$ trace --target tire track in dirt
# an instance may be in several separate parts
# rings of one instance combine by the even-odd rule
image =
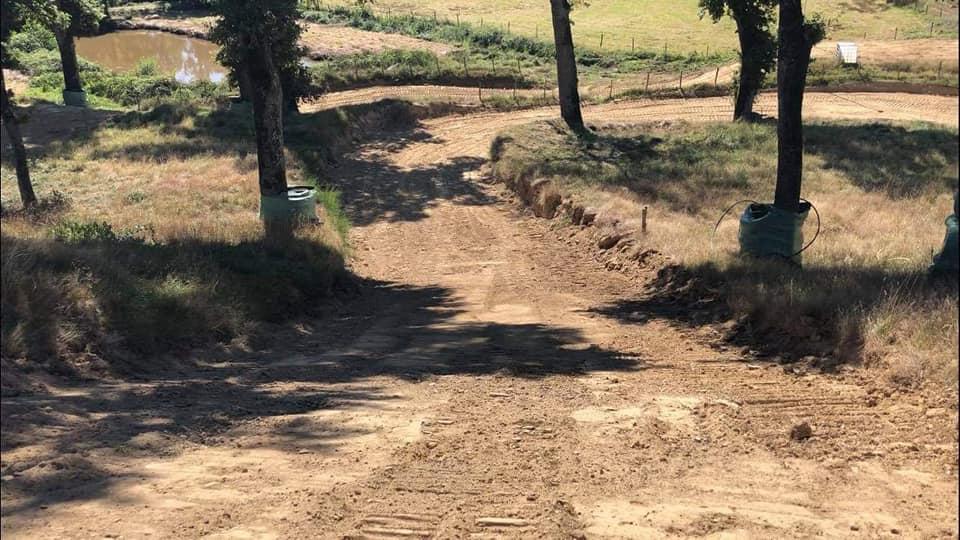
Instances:
[[[416,220],[379,220],[355,230],[365,271],[380,279],[435,285],[454,292],[458,314],[443,324],[444,329],[483,328],[470,335],[484,343],[478,351],[442,351],[451,344],[422,337],[386,360],[414,370],[441,360],[449,366],[451,354],[481,355],[465,361],[500,368],[492,375],[463,376],[447,370],[428,379],[434,391],[447,396],[423,443],[395,454],[396,462],[359,491],[369,501],[336,531],[364,530],[368,517],[388,509],[437,512],[444,517],[429,532],[438,537],[525,537],[577,535],[621,537],[683,537],[722,532],[735,535],[795,537],[848,537],[854,530],[877,536],[906,529],[916,534],[942,534],[940,523],[956,522],[950,506],[957,471],[948,464],[956,450],[942,421],[917,430],[918,409],[905,410],[892,403],[878,405],[855,375],[800,377],[751,363],[743,351],[724,351],[712,329],[688,330],[655,319],[636,324],[601,308],[640,293],[638,284],[583,257],[590,249],[574,243],[566,230],[552,231],[549,223],[518,218],[499,192],[476,181],[479,175],[468,168],[444,179],[456,186]],[[386,161],[399,189],[417,190],[404,182],[404,174],[485,156],[492,136],[508,126],[556,116],[552,108],[503,113],[482,113],[425,120],[416,141],[377,155]],[[927,96],[823,95],[808,100],[808,117],[919,119],[950,122],[957,103]],[[731,112],[724,99],[609,104],[585,109],[586,118],[598,121],[724,120]],[[789,428],[801,420],[815,422],[818,442],[802,446],[790,440]],[[489,199],[482,205],[457,199],[464,182],[481,187]],[[568,332],[566,340],[535,340],[530,325],[549,333]],[[563,364],[565,351],[575,352],[573,363],[557,373],[546,366]],[[929,493],[939,493],[948,504],[929,504]],[[531,380],[527,369],[549,373]],[[349,182],[355,178],[348,165],[342,176]],[[771,98],[761,98],[761,106],[775,106]]]
[[[291,332],[288,348],[202,363],[202,370],[154,389],[137,385],[120,389],[132,403],[119,413],[100,410],[59,417],[41,442],[4,451],[4,459],[33,464],[4,482],[4,534],[35,538],[91,536],[339,538],[670,537],[826,537],[947,536],[955,534],[957,491],[955,412],[932,408],[918,399],[879,394],[855,370],[830,376],[797,374],[757,361],[745,350],[727,348],[712,325],[682,325],[644,307],[643,280],[609,271],[591,257],[594,242],[582,231],[531,218],[479,172],[493,136],[508,125],[555,117],[556,110],[548,109],[442,117],[423,121],[414,132],[389,132],[344,157],[334,178],[354,222],[352,270],[375,285],[362,306],[314,329]],[[957,102],[922,95],[809,95],[808,116],[838,118],[921,118],[955,125]],[[628,122],[727,118],[731,105],[723,99],[605,104],[584,110],[589,121]],[[84,454],[69,458],[98,464],[97,475],[81,477],[55,453],[66,447],[59,434],[72,428]],[[63,394],[46,403],[4,399],[5,431],[12,415],[30,415],[75,398]],[[209,417],[213,427],[169,447],[164,443],[181,423]],[[790,428],[801,421],[811,422],[815,436],[802,443],[790,440]],[[17,489],[52,489],[43,506]],[[114,402],[101,388],[91,388],[81,397]],[[137,437],[102,437],[103,431],[130,429]]]

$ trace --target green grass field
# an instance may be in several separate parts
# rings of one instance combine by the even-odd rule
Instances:
[[[598,50],[603,36],[603,50],[630,50],[635,43],[637,48],[662,49],[665,43],[672,52],[687,53],[734,49],[737,45],[733,24],[727,20],[715,25],[708,20],[699,20],[697,0],[591,0],[588,6],[579,6],[574,13],[574,32],[576,44]],[[824,0],[807,0],[808,13],[819,13],[831,22],[829,38],[834,39],[863,38],[865,32],[870,39],[893,38],[895,33],[900,37],[929,37],[932,22],[935,36],[952,37],[957,35],[957,2],[920,1],[919,12],[912,7],[895,7],[884,0],[861,0],[855,3]],[[461,21],[476,25],[494,25],[528,36],[550,39],[549,1],[543,0],[493,0],[475,3],[451,2],[444,0],[378,0],[372,8],[378,13],[413,13],[418,15],[456,20],[458,13]],[[352,0],[323,0],[324,4],[344,5],[353,4]],[[944,6],[943,17],[940,16],[940,5]]]

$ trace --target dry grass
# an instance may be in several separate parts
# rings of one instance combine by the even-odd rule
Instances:
[[[822,235],[804,257],[804,271],[741,258],[736,251],[736,211],[713,235],[712,228],[724,207],[740,199],[770,200],[776,168],[776,126],[735,124],[601,127],[594,138],[579,141],[555,123],[541,123],[507,131],[494,145],[495,171],[503,179],[540,176],[554,178],[568,196],[599,209],[598,225],[628,231],[638,228],[639,206],[649,206],[650,232],[637,239],[643,246],[670,255],[684,278],[661,276],[653,295],[674,296],[679,285],[700,282],[694,301],[709,297],[708,286],[719,286],[727,313],[740,321],[736,336],[751,335],[751,345],[790,359],[813,353],[826,363],[865,362],[885,366],[897,384],[916,384],[922,381],[956,383],[957,360],[957,284],[933,284],[925,278],[933,253],[941,247],[944,233],[943,220],[950,211],[958,177],[957,131],[929,125],[824,123],[808,124],[804,195],[816,204],[824,219]],[[806,232],[808,240],[813,235],[817,220],[811,215]]]
[[[598,0],[576,8],[573,13],[575,42],[579,46],[597,50],[603,33],[603,50],[631,50],[634,38],[637,47],[643,49],[661,49],[666,41],[671,51],[685,54],[734,49],[736,45],[734,26],[728,18],[715,26],[708,19],[700,20],[697,0],[674,0],[667,2],[645,2],[641,5],[632,0]],[[956,36],[956,10],[949,8],[942,19],[936,4],[931,3],[930,12],[918,12],[909,7],[897,7],[884,0],[861,0],[852,8],[849,3],[826,0],[808,0],[806,10],[832,20],[829,37],[837,40],[862,39],[865,33],[871,39],[892,39],[896,30],[900,39],[908,37],[929,37],[930,22],[934,23],[934,33],[938,36]],[[511,30],[525,36],[548,40],[550,36],[549,3],[530,0],[498,0],[476,3],[452,3],[445,0],[380,0],[372,6],[377,13],[407,14],[412,12],[431,19],[436,11],[438,18],[455,20],[459,12],[461,21],[476,25],[482,22],[488,27],[505,28],[509,22]],[[353,5],[353,0],[332,0],[323,3],[337,5]]]
[[[344,268],[346,223],[335,192],[321,192],[323,225],[302,230],[291,244],[280,250],[264,245],[258,215],[257,168],[250,113],[245,107],[206,110],[185,106],[162,106],[149,113],[108,117],[33,149],[33,175],[37,192],[51,202],[36,212],[20,212],[12,165],[4,160],[0,196],[3,206],[2,272],[2,358],[55,371],[122,370],[130,361],[217,341],[241,346],[258,335],[264,324],[308,316],[324,309],[324,300],[352,283]],[[301,115],[287,124],[290,184],[323,183],[324,167],[331,155],[351,140],[352,113],[369,114],[375,107]],[[45,117],[48,106],[31,110],[29,132],[51,127],[57,116]]]

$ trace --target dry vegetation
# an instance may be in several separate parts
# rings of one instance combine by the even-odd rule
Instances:
[[[958,176],[957,131],[930,125],[823,123],[808,125],[804,191],[823,216],[823,231],[816,243],[804,256],[804,271],[742,258],[736,252],[736,213],[726,220],[715,237],[711,228],[725,207],[739,199],[770,200],[777,166],[775,125],[718,124],[702,126],[680,124],[602,127],[589,139],[579,140],[554,123],[540,123],[509,130],[494,143],[495,174],[507,181],[538,177],[553,178],[567,196],[600,209],[598,224],[627,232],[636,228],[640,205],[650,205],[650,232],[638,238],[639,244],[667,255],[675,265],[662,273],[651,289],[655,300],[668,303],[680,299],[691,302],[680,316],[690,317],[716,299],[737,322],[730,335],[788,361],[814,354],[825,367],[851,361],[884,366],[892,382],[906,386],[924,382],[956,384],[958,318],[956,285],[931,282],[926,275],[933,253],[943,244],[943,219],[950,213]],[[812,214],[807,224],[807,239],[814,234],[817,219]]]
[[[143,358],[212,342],[243,346],[269,324],[318,314],[326,303],[322,299],[354,286],[343,267],[347,224],[334,191],[322,190],[323,225],[302,231],[294,243],[281,251],[264,246],[258,217],[257,164],[249,109],[238,105],[209,109],[164,104],[150,113],[90,115],[84,127],[63,137],[44,140],[58,121],[59,107],[40,104],[26,110],[28,140],[45,144],[34,150],[33,178],[38,192],[45,200],[37,210],[21,212],[11,162],[3,161],[2,324],[3,358],[60,372],[121,371],[133,360],[144,370]],[[325,166],[354,134],[349,127],[379,114],[376,105],[301,115],[287,123],[290,184],[323,182]]]
[[[728,19],[715,25],[707,19],[699,20],[698,0],[674,0],[667,2],[645,2],[640,6],[633,0],[603,0],[591,2],[574,10],[574,39],[578,46],[597,50],[603,33],[603,49],[627,51],[635,44],[641,49],[660,49],[666,40],[671,51],[687,54],[736,49],[735,25]],[[934,23],[934,36],[957,37],[957,9],[953,2],[943,2],[944,12],[940,17],[940,2],[922,1],[918,3],[920,10],[914,9],[914,1],[900,7],[886,0],[864,0],[856,2],[836,2],[828,0],[808,0],[805,9],[831,20],[829,39],[862,39],[865,33],[870,39],[892,39],[896,32],[899,38],[930,37],[930,24]],[[445,0],[378,0],[373,7],[378,14],[399,14],[414,13],[430,19],[436,11],[438,18],[455,20],[458,14],[461,21],[479,26],[482,20],[487,27],[506,28],[509,21],[511,30],[525,36],[549,40],[549,3],[537,1],[496,0],[478,3],[452,3]],[[353,5],[353,0],[326,0],[322,4]]]

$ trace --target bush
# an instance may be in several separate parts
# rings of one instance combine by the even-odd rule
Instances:
[[[28,23],[22,30],[11,35],[8,45],[10,51],[19,51],[27,53],[42,50],[55,50],[57,46],[54,34],[44,27],[35,23]]]
[[[56,225],[51,229],[51,233],[54,239],[66,243],[79,244],[103,241],[113,241],[117,240],[117,236],[114,232],[111,225],[105,222],[82,222],[64,221]]]

